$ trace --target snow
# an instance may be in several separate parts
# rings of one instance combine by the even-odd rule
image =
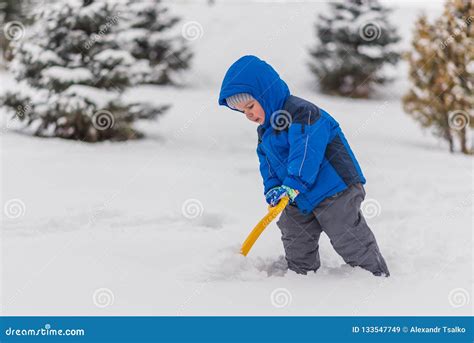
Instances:
[[[136,61],[135,60],[131,54],[129,52],[121,50],[120,50],[107,49],[102,51],[94,56],[94,60],[107,64],[115,64],[117,60],[118,61],[121,61],[126,64],[132,64]]]
[[[86,68],[69,68],[57,66],[53,66],[46,69],[44,69],[42,73],[45,78],[50,79],[57,80],[63,83],[75,83],[91,81],[93,77],[92,73]]]
[[[131,28],[119,32],[116,34],[116,38],[119,43],[122,44],[132,42],[135,40],[140,40],[146,38],[147,34],[151,33],[150,32],[150,31],[140,28]]]
[[[471,74],[474,74],[474,61],[470,61],[466,66],[466,71]]]
[[[108,105],[110,103],[117,99],[118,95],[117,93],[94,87],[82,85],[73,85],[68,87],[64,94],[67,95],[71,95],[80,97],[86,99],[90,102],[94,104],[98,108],[106,108]]]
[[[381,58],[386,52],[379,46],[372,46],[362,45],[358,47],[358,52],[367,56],[374,59],[377,58]]]
[[[203,37],[193,42],[195,57],[186,88],[144,86],[135,88],[127,94],[128,100],[173,104],[172,108],[159,121],[138,123],[137,127],[147,134],[148,139],[123,143],[84,144],[79,142],[30,137],[7,127],[2,115],[1,144],[2,216],[2,315],[471,315],[471,303],[459,306],[448,296],[460,288],[472,295],[472,158],[449,154],[446,146],[421,129],[402,109],[400,97],[406,90],[406,64],[400,64],[397,83],[380,90],[379,100],[355,100],[326,96],[313,92],[314,79],[307,69],[307,46],[313,45],[313,20],[324,8],[322,3],[218,3],[211,7],[183,2],[172,6],[172,12],[203,24]],[[323,233],[320,242],[322,268],[315,274],[301,276],[290,272],[284,273],[280,235],[274,222],[267,228],[246,258],[238,254],[239,246],[253,227],[266,212],[256,154],[256,127],[237,113],[217,106],[218,89],[226,68],[237,58],[246,53],[253,53],[269,61],[288,82],[293,93],[314,102],[335,116],[340,123],[360,162],[367,178],[367,203],[378,204],[376,215],[368,219],[392,274],[391,278],[376,278],[363,269],[346,267]],[[407,47],[416,11],[396,10],[393,15]],[[101,307],[94,305],[94,295],[105,290],[113,295],[114,303]],[[7,89],[13,84],[10,75],[1,74],[0,88]],[[8,204],[18,204],[20,216],[6,216]],[[292,300],[279,304],[275,298],[278,294]],[[440,11],[419,3],[431,15]],[[222,28],[225,23],[227,31],[224,38]]]
[[[32,57],[30,63],[40,63],[46,65],[49,63],[54,64],[62,64],[63,62],[61,58],[57,54],[51,50],[45,50],[38,45],[33,44],[29,43],[24,43],[22,49]]]

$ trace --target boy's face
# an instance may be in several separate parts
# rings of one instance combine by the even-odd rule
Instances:
[[[248,101],[242,102],[234,106],[240,111],[243,112],[250,121],[260,124],[260,125],[264,123],[265,119],[265,113],[263,109],[257,100],[252,99]]]

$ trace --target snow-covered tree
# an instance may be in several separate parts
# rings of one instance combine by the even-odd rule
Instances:
[[[310,50],[312,58],[309,64],[312,71],[317,77],[321,90],[327,93],[353,97],[367,98],[371,95],[374,85],[383,84],[391,80],[383,70],[384,65],[397,63],[400,57],[394,48],[394,44],[400,40],[395,28],[390,22],[388,18],[390,10],[381,5],[377,0],[340,0],[330,3],[330,13],[319,15],[315,27],[318,42],[314,48]]]
[[[464,153],[472,153],[468,141],[470,129],[474,124],[474,2],[464,0],[448,0],[443,14],[431,25],[423,15],[417,22],[412,44],[413,50],[406,55],[410,66],[410,72],[411,88],[404,98],[404,107],[407,112],[424,127],[432,128],[435,134],[447,140],[451,153],[458,148]]]
[[[189,68],[192,55],[180,30],[177,31],[176,25],[179,21],[178,17],[169,15],[167,8],[162,5],[160,0],[126,0],[121,2],[122,9],[120,11],[123,18],[113,30],[117,32],[117,44],[123,49],[129,51],[134,58],[139,59],[146,59],[150,61],[152,67],[152,71],[145,81],[148,83],[159,84],[175,84],[179,83],[179,72]]]
[[[11,56],[8,48],[10,41],[22,38],[24,28],[29,22],[29,13],[35,4],[34,0],[0,0],[0,27],[1,31],[0,38],[0,48],[2,52],[2,57],[5,56],[8,60]]]
[[[63,0],[56,3],[42,6],[33,26],[27,29],[25,37],[16,43],[14,57],[10,65],[11,70],[18,82],[17,87],[7,92],[1,101],[9,108],[16,118],[24,122],[36,135],[47,136],[54,136],[91,142],[108,139],[123,140],[142,136],[131,128],[131,124],[138,119],[152,119],[163,112],[167,106],[156,106],[145,103],[132,103],[124,101],[122,94],[128,87],[145,82],[154,68],[148,59],[135,57],[117,43],[117,33],[114,28],[122,19],[123,5],[117,1]]]

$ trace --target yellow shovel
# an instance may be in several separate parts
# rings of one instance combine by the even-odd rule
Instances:
[[[259,222],[250,233],[242,245],[240,253],[246,256],[258,238],[264,230],[271,222],[273,220],[281,213],[289,202],[289,198],[286,196],[281,199],[277,205],[273,207],[269,206],[268,208],[268,212]]]

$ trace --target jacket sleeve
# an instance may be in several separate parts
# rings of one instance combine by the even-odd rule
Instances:
[[[263,179],[264,189],[264,195],[272,188],[281,185],[281,183],[277,177],[275,172],[272,169],[265,153],[259,145],[257,147],[257,153],[259,161],[260,167],[259,167],[261,175]]]
[[[322,163],[331,132],[331,124],[325,117],[319,117],[314,123],[308,124],[292,123],[289,128],[288,134],[289,146],[289,155],[287,176],[283,182],[284,185],[297,190],[302,193],[306,192],[311,188],[315,181]],[[301,125],[305,125],[303,129]]]

